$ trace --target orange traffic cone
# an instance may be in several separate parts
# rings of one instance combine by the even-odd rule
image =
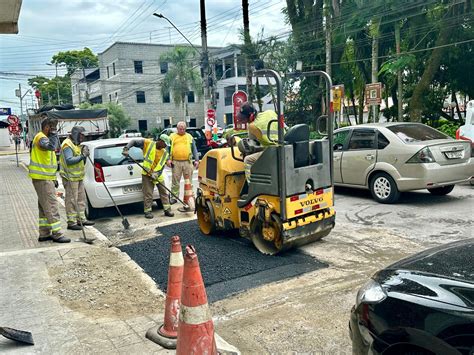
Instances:
[[[178,337],[176,352],[177,355],[199,354],[205,354],[212,355],[217,354],[217,350],[214,335],[214,328],[212,318],[208,307],[206,291],[204,286],[197,256],[193,246],[189,245],[186,248],[186,254],[184,260],[183,286],[182,290],[181,307],[179,316]]]
[[[184,178],[184,197],[183,202],[187,204],[192,212],[195,208],[195,202],[193,193],[191,180],[189,176],[190,175],[185,175]]]
[[[171,239],[171,248],[168,278],[167,292],[165,306],[164,323],[160,326],[149,329],[146,334],[146,337],[156,343],[168,349],[175,349],[176,347],[178,331],[178,319],[180,307],[180,303],[182,288],[182,283],[184,262],[183,258],[181,245],[179,236],[173,236]]]

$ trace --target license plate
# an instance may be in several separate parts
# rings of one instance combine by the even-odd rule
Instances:
[[[450,159],[458,159],[463,158],[463,155],[464,151],[457,151],[453,152],[445,152],[447,158]]]
[[[136,184],[138,185],[132,185],[123,187],[123,193],[125,194],[137,192],[141,192],[142,190],[142,185],[140,184]]]

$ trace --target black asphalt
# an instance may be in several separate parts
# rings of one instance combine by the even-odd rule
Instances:
[[[306,254],[294,250],[275,256],[264,255],[255,249],[251,242],[234,234],[227,234],[219,236],[206,236],[200,232],[196,220],[158,228],[157,231],[160,235],[152,239],[119,247],[125,252],[151,276],[161,290],[166,291],[170,249],[170,238],[175,235],[180,236],[184,252],[186,245],[192,244],[196,249],[209,301],[214,302],[254,287],[289,278],[311,271],[327,267],[327,265]]]

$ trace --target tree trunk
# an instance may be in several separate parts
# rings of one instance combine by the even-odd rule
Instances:
[[[364,118],[364,105],[365,95],[365,91],[366,90],[362,89],[359,101],[359,124],[363,124]]]
[[[441,47],[449,42],[452,30],[452,26],[442,26],[434,49],[426,64],[425,69],[413,92],[409,105],[410,121],[415,122],[421,122],[423,107],[424,103],[423,98],[440,66],[441,60],[446,51],[446,47]]]
[[[355,121],[357,125],[358,120],[357,107],[356,107],[354,91],[352,89],[350,92],[350,98],[352,103],[354,115],[355,117]]]
[[[379,43],[379,39],[380,19],[372,19],[371,28],[370,32],[372,37],[372,58],[371,62],[372,66],[371,71],[371,82],[374,83],[378,82],[378,61]],[[378,123],[378,111],[379,107],[377,105],[373,105],[373,121]]]
[[[242,0],[243,18],[244,40],[244,45],[248,48],[250,47],[251,43],[250,35],[249,30],[249,5],[248,0]],[[252,64],[249,57],[245,59],[246,69],[246,83],[248,94],[248,101],[252,102],[253,100],[252,72],[251,69]]]
[[[399,68],[399,70],[397,70],[397,100],[398,98],[397,107],[397,113],[398,121],[401,122],[403,121],[403,104],[402,100],[403,96],[402,77],[402,72]],[[400,44],[400,23],[398,20],[395,24],[395,34],[396,48],[397,58],[400,58],[400,51],[401,53]]]
[[[331,5],[329,1],[326,1],[324,4],[325,27],[325,42],[326,64],[326,72],[330,77],[332,74],[331,67],[332,63],[331,52],[332,45],[331,36],[332,23],[330,7]]]

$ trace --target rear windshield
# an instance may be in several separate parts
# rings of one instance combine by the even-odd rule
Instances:
[[[94,158],[95,162],[100,164],[103,167],[121,165],[133,163],[130,159],[128,159],[122,155],[123,148],[126,144],[118,144],[120,145],[111,146],[96,148],[94,151]],[[143,161],[143,154],[142,149],[135,147],[131,147],[129,150],[129,155],[135,160],[140,162]]]
[[[403,141],[406,143],[413,142],[425,141],[450,138],[448,136],[442,133],[431,127],[421,124],[405,124],[401,125],[398,125],[386,127],[391,131],[399,137]]]

